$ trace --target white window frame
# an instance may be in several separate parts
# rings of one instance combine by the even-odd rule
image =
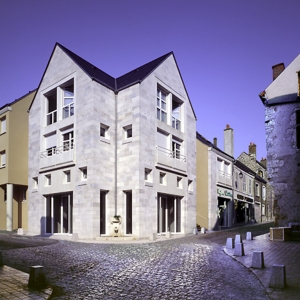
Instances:
[[[4,150],[0,152],[1,160],[1,166],[0,167],[2,168],[6,167],[6,151]]]
[[[0,134],[6,133],[6,116],[5,116],[0,119],[1,123],[1,130]]]
[[[173,158],[180,160],[182,155],[181,152],[182,154],[182,142],[176,139],[172,138],[172,148]]]
[[[57,99],[57,88],[55,88],[44,94],[44,96],[46,99],[46,125],[48,126],[57,122],[58,118],[57,117],[57,104],[58,106]],[[52,99],[52,95],[54,97],[56,102],[55,103],[56,109],[49,111],[49,107],[50,99],[49,101],[50,96]]]
[[[163,90],[161,88],[157,87],[157,119],[167,124],[168,123],[167,104],[168,93],[167,93]],[[166,97],[162,97],[163,94]]]
[[[259,196],[258,197],[260,196],[259,189],[260,186],[259,183],[255,183],[255,196]]]
[[[75,90],[74,84],[74,80],[70,81],[72,82],[67,83],[61,87],[63,96],[62,103],[62,118],[65,119],[70,117],[74,115],[74,103],[75,95],[74,88]],[[73,91],[68,91],[67,89],[72,86],[73,87]]]
[[[63,146],[63,151],[69,151],[73,149],[74,147],[74,131],[73,129],[67,132],[62,132]]]
[[[247,179],[249,180],[248,183],[249,183],[248,188],[249,186],[249,191],[248,191],[250,196],[251,194],[252,196],[252,179],[251,178]]]
[[[178,130],[181,130],[181,115],[182,105],[181,101],[179,101],[173,94],[172,97],[172,127]],[[174,102],[175,103],[179,105],[176,107],[176,111],[173,107]]]
[[[246,177],[244,173],[243,175],[242,181],[243,187],[243,192],[247,192],[247,190]]]

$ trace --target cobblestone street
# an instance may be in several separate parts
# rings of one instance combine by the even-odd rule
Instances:
[[[51,245],[6,250],[2,250],[4,264],[23,271],[29,273],[29,267],[33,265],[43,265],[48,283],[53,289],[52,299],[225,299],[268,299],[265,289],[252,272],[224,253],[221,245],[210,240],[193,235],[188,237],[168,240],[162,242],[148,243],[114,244],[73,242],[61,240]]]

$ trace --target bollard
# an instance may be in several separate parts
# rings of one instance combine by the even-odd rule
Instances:
[[[198,230],[196,226],[194,229],[193,227],[193,233],[194,235],[198,235]]]
[[[30,274],[29,278],[28,287],[34,289],[41,289],[46,288],[46,280],[43,267],[44,266],[31,266],[30,269]]]
[[[166,238],[171,238],[171,232],[169,231],[167,232],[166,233]]]
[[[4,265],[3,263],[2,252],[0,249],[0,267]]]
[[[252,257],[252,263],[251,267],[254,268],[260,268],[258,269],[264,268],[264,256],[262,251],[254,251]]]
[[[234,239],[232,238],[227,238],[226,244],[226,248],[231,249],[235,248],[234,247]]]
[[[201,229],[201,233],[204,234],[206,233],[206,228],[202,227]]]
[[[270,280],[269,285],[270,288],[275,288],[282,289],[286,287],[286,278],[285,265],[281,265],[275,264],[272,267],[272,271]]]
[[[242,256],[246,255],[244,253],[244,247],[243,243],[235,243],[234,254],[236,256]]]
[[[79,234],[77,233],[73,233],[72,236],[71,240],[74,241],[78,241],[79,239]]]
[[[150,239],[151,241],[155,241],[156,239],[156,233],[151,233],[150,235]]]
[[[240,243],[242,243],[242,240],[241,235],[236,235],[235,238],[235,244]]]
[[[253,240],[252,232],[247,232],[246,235],[246,240]]]

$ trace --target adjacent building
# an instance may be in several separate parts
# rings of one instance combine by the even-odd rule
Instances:
[[[244,152],[240,154],[240,156],[236,159],[238,160],[255,172],[254,192],[255,200],[254,198],[255,208],[255,219],[260,222],[269,221],[273,219],[273,208],[272,193],[272,189],[268,182],[267,164],[267,160],[263,157],[260,162],[256,158],[256,144],[251,142],[249,146],[249,150],[248,153]]]
[[[28,220],[27,216],[28,202],[28,115],[28,110],[36,91],[32,91],[20,98],[12,102],[5,105],[0,108],[0,191],[0,230],[12,231],[21,228],[24,230],[28,230]]]
[[[78,234],[79,238],[93,238],[111,236],[111,218],[119,215],[121,235],[136,238],[149,237],[152,233],[163,234],[170,232],[174,234],[191,233],[196,224],[196,143],[195,139],[196,125],[196,118],[173,53],[166,54],[118,78],[114,78],[61,45],[57,43],[54,48],[29,110],[29,156],[28,191],[29,197],[28,218],[30,219],[29,232],[39,234]]]
[[[273,81],[259,96],[265,108],[265,122],[268,177],[274,193],[274,214],[276,224],[280,226],[287,226],[289,222],[300,222],[300,128],[300,100],[299,95],[300,77],[300,54],[285,68],[283,63],[273,66]]]

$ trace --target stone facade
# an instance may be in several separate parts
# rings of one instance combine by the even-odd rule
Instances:
[[[282,226],[287,226],[289,222],[300,221],[300,178],[299,174],[300,158],[299,114],[300,107],[299,94],[299,81],[300,61],[300,56],[297,56],[287,68],[281,68],[281,72],[274,74],[273,82],[259,95],[265,107],[265,124],[267,152],[268,172],[269,181],[273,188],[274,198],[274,213],[276,224]]]
[[[133,81],[118,90],[105,83],[118,81],[86,62],[57,43],[50,59],[29,113],[29,195],[31,200],[29,208],[30,232],[44,234],[78,234],[79,238],[95,238],[101,236],[109,236],[111,231],[111,218],[115,215],[121,215],[120,235],[138,239],[148,237],[153,233],[164,234],[169,231],[175,234],[190,233],[195,225],[196,160],[195,141],[196,122],[194,113],[177,66],[173,53],[165,56],[139,82]],[[157,117],[157,90],[162,90],[166,97],[166,120],[160,121]],[[142,67],[122,76],[130,79],[135,76],[134,71],[143,73],[146,67]],[[160,132],[165,136],[166,149],[162,150],[159,146]],[[179,116],[180,128],[174,128],[172,115]],[[50,99],[56,99],[56,109],[49,110]],[[100,74],[107,81],[103,82],[98,78],[94,79],[93,74]],[[57,120],[51,123],[47,117]],[[180,108],[172,111],[174,105]],[[54,90],[56,98],[52,96]]]

